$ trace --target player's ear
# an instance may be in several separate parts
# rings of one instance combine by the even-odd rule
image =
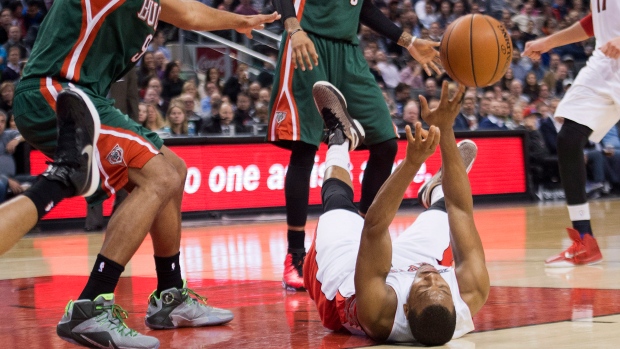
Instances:
[[[405,317],[408,318],[409,308],[409,307],[408,303],[404,303],[403,306]]]

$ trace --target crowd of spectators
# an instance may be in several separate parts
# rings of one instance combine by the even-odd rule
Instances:
[[[552,117],[557,105],[594,49],[594,39],[557,48],[536,61],[520,56],[526,42],[556,32],[578,21],[589,12],[589,1],[583,0],[374,0],[375,4],[396,24],[414,35],[429,40],[440,41],[447,26],[462,15],[482,13],[496,17],[506,28],[513,42],[512,62],[504,77],[495,85],[483,88],[468,88],[461,111],[454,125],[456,131],[525,129],[529,135],[530,162],[535,178],[558,177],[555,138],[562,123]],[[225,79],[219,69],[211,68],[198,74],[205,79],[188,78],[180,72],[184,62],[175,61],[166,45],[176,34],[177,29],[162,25],[134,71],[140,103],[136,113],[129,113],[137,122],[165,137],[201,135],[213,136],[258,135],[265,133],[274,66],[266,63],[259,75],[251,74],[248,65],[236,61],[234,74]],[[432,108],[438,101],[441,81],[451,79],[445,74],[429,77],[404,48],[361,25],[359,33],[360,49],[380,87],[395,124],[399,130],[420,120],[418,95],[424,95]],[[0,89],[0,108],[10,113],[14,84],[28,55],[39,24],[51,2],[30,0],[24,8],[21,1],[4,3],[0,16],[0,65],[3,74]],[[592,144],[586,154],[591,187],[606,189],[611,187],[620,188],[620,141],[617,128],[613,128],[600,144]],[[213,7],[242,14],[268,13],[274,10],[270,0],[199,0]],[[281,25],[273,24],[271,30],[281,30]],[[456,90],[456,84],[450,83],[450,90]],[[266,53],[276,58],[276,51]]]

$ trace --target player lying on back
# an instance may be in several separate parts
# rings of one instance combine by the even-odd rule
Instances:
[[[353,191],[348,167],[349,157],[347,151],[363,139],[363,129],[346,112],[344,99],[332,85],[319,81],[312,90],[315,100],[329,130],[329,149],[327,154],[325,179],[322,190],[324,213],[319,220],[314,240],[304,267],[304,285],[316,304],[323,324],[330,329],[364,333],[376,341],[417,342],[428,345],[441,345],[474,329],[472,318],[486,302],[490,287],[483,249],[473,218],[473,203],[467,173],[474,161],[477,149],[473,142],[466,140],[457,145],[452,128],[464,91],[462,86],[453,99],[449,101],[447,83],[443,83],[440,106],[430,111],[426,99],[420,98],[423,119],[431,126],[427,133],[417,122],[414,135],[407,127],[407,155],[381,188],[364,219],[358,214],[353,202]],[[440,144],[443,168],[421,188],[418,197],[426,210],[393,242],[388,229],[401,203],[406,190],[423,163]],[[455,267],[451,267],[450,243],[453,248]]]

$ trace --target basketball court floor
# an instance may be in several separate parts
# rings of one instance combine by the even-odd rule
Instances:
[[[475,204],[475,218],[485,249],[492,287],[487,303],[474,319],[476,331],[446,344],[446,348],[620,348],[620,198],[591,201],[592,223],[605,260],[601,265],[562,269],[545,269],[543,259],[571,245],[564,228],[570,224],[564,202],[512,204]],[[129,312],[128,324],[135,329],[160,339],[162,348],[356,348],[372,346],[387,349],[389,345],[377,345],[367,338],[330,332],[322,327],[314,305],[305,292],[287,292],[281,288],[281,278],[286,248],[286,230],[282,215],[246,218],[225,217],[217,221],[184,221],[181,253],[183,273],[190,287],[207,298],[210,305],[232,309],[236,318],[227,326],[149,332],[143,323],[148,296],[156,285],[151,244],[147,239],[127,267],[117,290],[117,303]],[[0,348],[74,348],[56,336],[55,327],[69,299],[77,297],[85,283],[102,241],[102,233],[85,234],[80,231],[66,231],[61,234],[39,235],[26,238],[0,259]],[[422,210],[414,206],[400,212],[390,228],[395,237],[406,228]],[[308,224],[310,232],[316,224],[315,216]],[[306,242],[308,247],[312,237],[309,233]]]

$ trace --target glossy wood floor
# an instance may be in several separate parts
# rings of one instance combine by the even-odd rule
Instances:
[[[592,225],[606,261],[597,266],[562,269],[544,269],[543,260],[571,244],[564,229],[570,222],[563,202],[548,203],[476,205],[475,219],[485,248],[492,288],[488,302],[475,319],[476,331],[446,345],[450,348],[618,348],[620,341],[620,198],[591,201]],[[210,304],[231,309],[237,317],[228,326],[150,332],[143,324],[147,297],[156,285],[150,241],[146,241],[129,264],[117,290],[117,302],[131,313],[128,322],[131,327],[159,338],[163,348],[353,348],[376,345],[366,338],[332,333],[321,326],[314,306],[305,292],[289,293],[281,288],[282,265],[286,251],[286,233],[283,216],[264,216],[251,218],[224,218],[217,222],[184,221],[182,248],[182,269],[190,287],[208,298]],[[77,297],[84,285],[102,241],[102,234],[83,234],[77,230],[59,234],[27,237],[0,259],[0,348],[74,348],[56,337],[55,327],[69,299]],[[417,207],[400,212],[390,229],[395,237],[409,225],[421,211]],[[317,219],[311,219],[308,230],[313,231]]]

